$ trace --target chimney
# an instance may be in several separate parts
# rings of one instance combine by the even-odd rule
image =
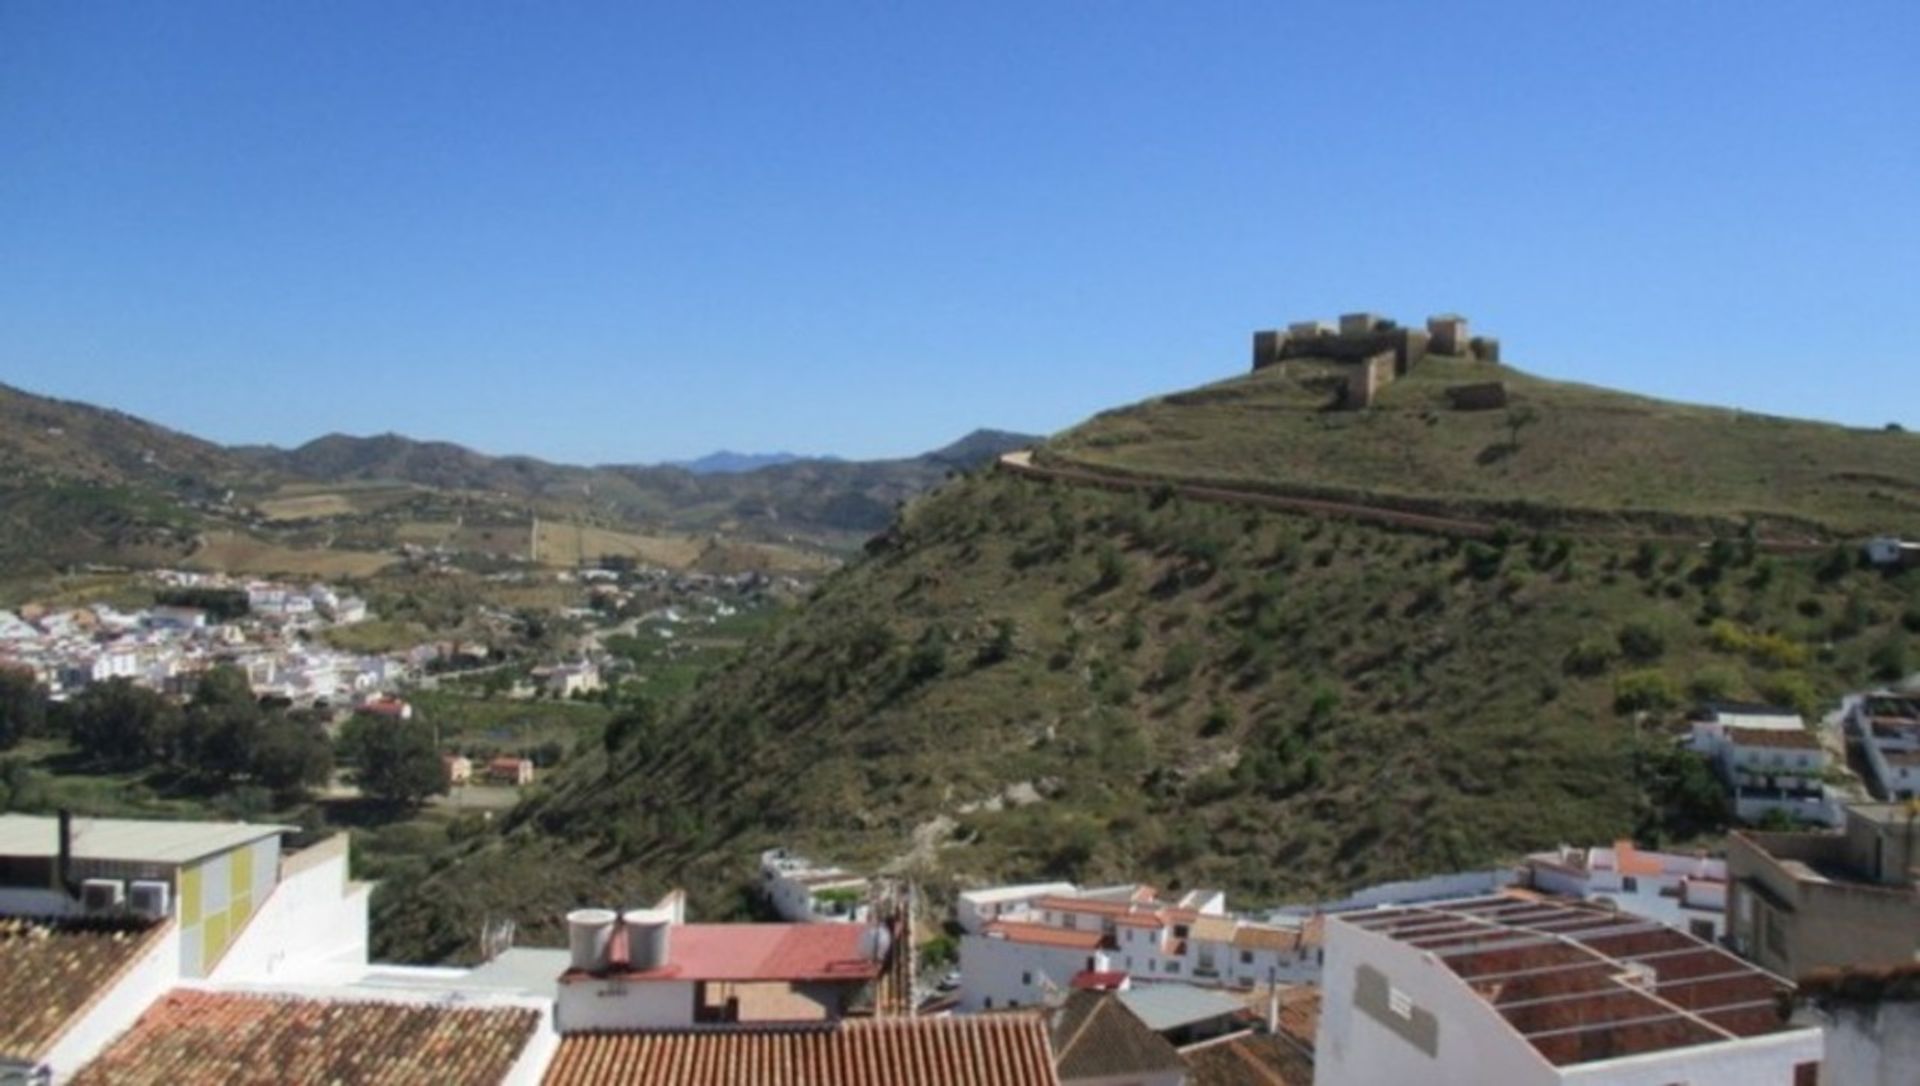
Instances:
[[[1279,1005],[1280,1001],[1277,983],[1277,971],[1270,967],[1269,974],[1269,992],[1267,1004],[1266,1024],[1269,1036],[1278,1034],[1279,1016]]]
[[[68,809],[62,808],[57,811],[58,850],[54,875],[57,889],[71,897],[78,898],[80,886],[71,874],[72,851],[72,815]]]

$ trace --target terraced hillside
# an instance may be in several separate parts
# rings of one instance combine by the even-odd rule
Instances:
[[[502,831],[469,843],[426,880],[382,888],[375,921],[382,952],[426,959],[462,954],[483,917],[517,916],[529,938],[552,937],[562,909],[581,902],[640,901],[672,884],[689,886],[703,912],[738,908],[751,856],[773,843],[796,844],[843,861],[910,869],[935,889],[973,880],[1049,876],[1223,885],[1245,902],[1271,901],[1481,862],[1564,841],[1686,838],[1719,828],[1717,797],[1698,762],[1675,754],[1667,732],[1694,697],[1767,697],[1815,707],[1847,686],[1911,668],[1920,618],[1920,581],[1861,570],[1847,548],[1801,558],[1763,554],[1736,543],[1662,548],[1523,533],[1474,542],[1136,492],[1121,493],[1029,481],[998,471],[965,479],[916,504],[863,560],[833,576],[801,615],[759,641],[659,724],[633,727],[603,762],[579,761],[516,811]]]
[[[1047,443],[1040,462],[1301,495],[1368,500],[1420,510],[1507,519],[1528,525],[1738,534],[1749,521],[1769,537],[1820,540],[1889,531],[1920,535],[1920,437],[1895,430],[1866,430],[1669,402],[1534,377],[1513,368],[1435,356],[1383,390],[1376,405],[1365,411],[1334,410],[1331,377],[1340,367],[1302,360],[1103,414]],[[1509,409],[1465,411],[1452,409],[1446,391],[1464,383],[1502,381],[1511,397]]]

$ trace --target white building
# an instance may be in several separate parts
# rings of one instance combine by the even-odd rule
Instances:
[[[1902,1086],[1920,1079],[1920,963],[1822,971],[1802,981],[1797,993],[1798,1004],[1824,1026],[1826,1043],[1820,1082],[1836,1086]]]
[[[1239,987],[1313,981],[1320,967],[1317,921],[1294,925],[1259,924],[1226,914],[1224,895],[1214,890],[1191,891],[1173,902],[1161,901],[1149,887],[1124,886],[1069,895],[1043,895],[1026,899],[1026,906],[963,936],[961,946],[961,1007],[970,1010],[1031,1005],[1068,986],[1079,973],[1116,973],[1144,981],[1184,980],[1198,985]]]
[[[1027,913],[1035,901],[1043,897],[1075,895],[1079,888],[1070,882],[1045,882],[993,887],[961,892],[956,900],[955,919],[965,933],[980,934],[988,925],[1006,916],[1017,916]]]
[[[1116,971],[1114,951],[1107,937],[1096,930],[1082,931],[1016,921],[997,921],[980,934],[962,935],[960,950],[961,985],[958,1008],[967,1013],[1044,1004],[1052,997],[1070,990],[1075,976]]]
[[[1711,760],[1733,799],[1736,818],[1754,824],[1774,811],[1801,822],[1838,826],[1843,818],[1840,797],[1823,780],[1832,760],[1818,737],[1795,711],[1773,707],[1711,705],[1692,723],[1691,748]]]
[[[1555,851],[1531,854],[1526,860],[1527,884],[1536,890],[1591,901],[1609,902],[1626,911],[1688,932],[1708,942],[1718,939],[1725,931],[1727,872],[1725,861],[1700,854],[1674,854],[1639,849],[1629,840],[1622,840],[1609,847],[1575,848],[1563,845]]]
[[[1782,1003],[1791,986],[1721,950],[1660,924],[1595,906],[1501,896],[1339,915],[1328,919],[1326,964],[1315,1056],[1315,1086],[1374,1086],[1381,1083],[1419,1083],[1423,1086],[1551,1086],[1562,1083],[1589,1086],[1748,1086],[1813,1082],[1823,1055],[1822,1031],[1788,1022]]]
[[[282,850],[283,825],[74,818],[62,830],[61,819],[0,814],[0,958],[8,964],[0,999],[61,992],[67,1014],[43,1017],[14,1050],[0,1043],[0,1082],[11,1073],[63,1080],[96,1055],[165,992],[184,982],[246,986],[325,982],[366,971],[368,884],[349,881],[348,837],[343,833],[304,850]]]
[[[1920,564],[1920,542],[1911,542],[1895,537],[1876,537],[1868,541],[1864,546],[1865,555],[1872,564],[1883,567]]]
[[[1890,800],[1910,799],[1920,795],[1920,699],[1888,691],[1879,691],[1849,697],[1842,708],[1845,725],[1857,738],[1881,795]]]
[[[836,866],[821,866],[782,847],[763,852],[760,857],[761,892],[782,920],[798,923],[827,922],[865,923],[871,916],[871,882],[866,878]]]
[[[841,1019],[869,1004],[893,961],[890,933],[875,925],[829,924],[690,924],[685,921],[684,896],[675,891],[652,908],[626,911],[583,909],[568,914],[570,962],[560,978],[555,1007],[555,1026],[561,1033],[674,1029],[726,1023],[824,1022]]]

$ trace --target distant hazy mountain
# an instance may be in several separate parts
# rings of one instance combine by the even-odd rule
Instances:
[[[130,558],[183,545],[204,513],[231,497],[235,509],[273,498],[289,483],[310,491],[315,485],[401,482],[498,507],[502,512],[538,508],[543,516],[577,516],[641,526],[850,547],[888,525],[899,505],[943,481],[952,470],[970,468],[1037,439],[984,429],[922,456],[890,460],[855,461],[781,453],[718,452],[680,465],[567,465],[525,456],[492,456],[449,442],[424,441],[392,433],[364,437],[332,433],[288,450],[271,446],[220,446],[113,410],[42,397],[0,385],[0,563],[32,559],[43,564]]]
[[[836,460],[832,457],[807,457],[788,452],[744,453],[727,450],[720,450],[691,460],[667,461],[662,466],[679,467],[698,475],[715,474],[735,474],[807,459]]]

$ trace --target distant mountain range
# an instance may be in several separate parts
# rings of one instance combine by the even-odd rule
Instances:
[[[732,474],[751,471],[807,459],[837,461],[838,457],[809,457],[787,452],[757,453],[743,453],[726,450],[720,450],[691,460],[667,461],[660,466],[679,467],[695,474]]]
[[[402,489],[416,515],[453,515],[447,503],[458,502],[461,515],[532,515],[625,528],[705,533],[848,549],[888,524],[900,503],[938,484],[951,471],[970,468],[1037,439],[1004,431],[978,430],[945,447],[915,457],[869,461],[721,452],[679,465],[566,465],[526,456],[491,456],[459,445],[389,433],[371,436],[329,434],[293,448],[218,445],[114,410],[44,397],[0,384],[0,560],[119,561],[134,542],[142,554],[178,546],[210,517],[247,514],[332,485],[348,486],[357,497],[376,485]],[[355,499],[323,518],[367,520],[371,504]]]

